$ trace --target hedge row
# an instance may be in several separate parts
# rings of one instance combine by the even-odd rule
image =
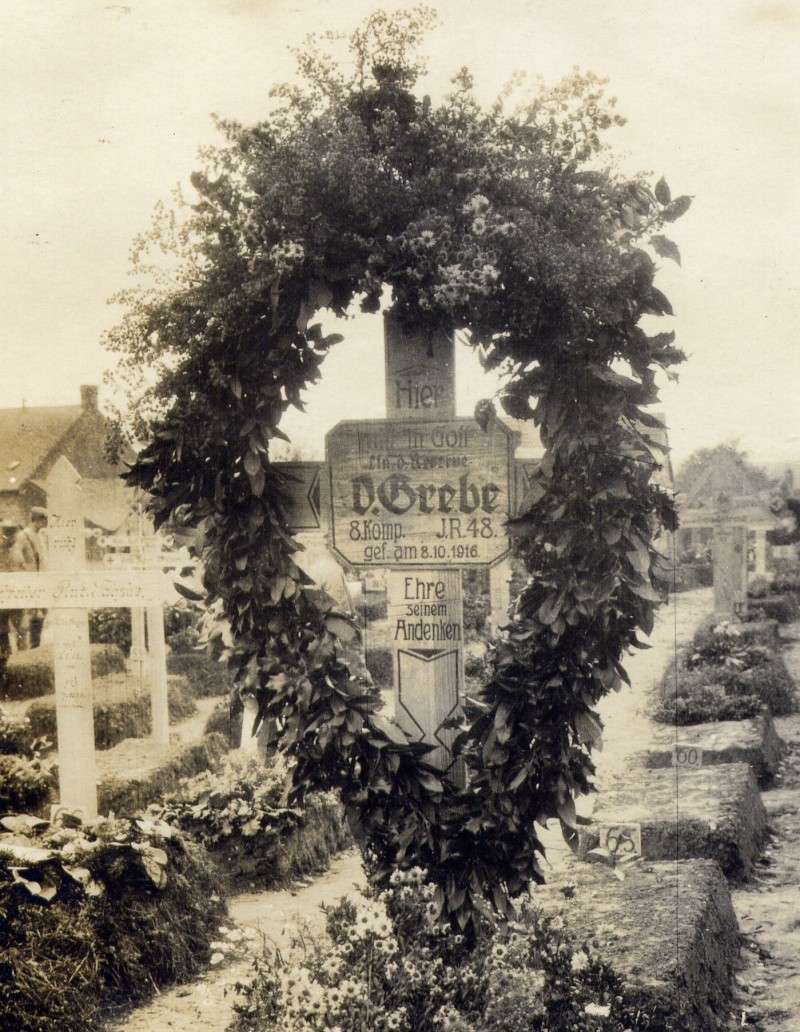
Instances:
[[[6,667],[3,691],[3,697],[10,700],[30,699],[54,693],[53,645],[43,645],[36,649],[20,651],[9,657]],[[121,673],[126,670],[125,656],[116,645],[94,644],[90,647],[91,673],[93,679],[105,677],[110,674]]]
[[[763,597],[751,598],[748,604],[749,619],[774,619],[780,624],[787,624],[800,619],[800,602],[795,594],[772,594]]]
[[[151,733],[151,706],[149,693],[139,692],[127,681],[119,682],[103,679],[93,682],[94,696],[94,729],[96,750],[107,750],[126,738],[143,738]],[[57,746],[57,728],[55,698],[48,698],[31,704],[26,713],[34,736],[47,736]],[[193,715],[198,708],[184,678],[169,676],[168,681],[168,702],[170,721],[175,722]]]
[[[191,692],[195,698],[220,696],[230,692],[231,681],[226,668],[223,664],[200,651],[172,652],[167,657],[167,667],[168,673],[186,678]]]

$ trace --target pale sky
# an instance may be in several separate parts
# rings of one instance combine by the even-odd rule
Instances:
[[[663,395],[677,463],[697,448],[736,438],[756,461],[800,457],[800,351],[797,346],[800,203],[797,168],[800,163],[800,0],[754,0],[643,2],[636,0],[445,0],[437,5],[443,22],[428,44],[432,73],[426,88],[435,95],[461,64],[473,69],[481,95],[489,101],[515,69],[553,81],[577,66],[608,76],[628,125],[613,136],[625,167],[666,175],[674,194],[693,194],[694,206],[672,233],[684,256],[682,269],[667,262],[658,282],[674,303],[675,320],[659,320],[659,329],[675,328],[689,361]],[[79,384],[97,382],[113,359],[102,351],[99,339],[118,314],[105,301],[125,283],[129,243],[147,224],[154,205],[195,168],[197,147],[215,140],[210,112],[253,122],[267,110],[269,86],[291,77],[294,65],[286,49],[312,30],[348,29],[373,9],[407,6],[393,2],[302,0],[4,0],[2,11],[0,114],[4,131],[4,182],[0,193],[3,315],[0,405],[77,403]],[[335,349],[305,416],[290,423],[299,443],[320,449],[322,432],[339,419],[382,416],[383,366],[380,320],[361,319],[344,325],[348,340]],[[467,354],[458,363],[459,410],[466,415],[487,389]]]

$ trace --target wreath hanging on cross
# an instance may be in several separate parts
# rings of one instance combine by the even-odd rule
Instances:
[[[678,259],[677,248],[660,231],[688,209],[690,200],[612,168],[602,137],[621,121],[599,78],[578,73],[512,107],[507,96],[485,111],[464,71],[440,105],[412,92],[423,67],[413,54],[432,17],[421,8],[395,16],[374,15],[349,38],[349,77],[313,40],[297,55],[305,86],[278,88],[274,113],[253,127],[221,122],[228,146],[206,154],[206,170],[191,179],[199,197],[182,223],[165,211],[134,255],[140,265],[150,242],[179,257],[176,274],[155,265],[155,285],[121,294],[128,312],[107,342],[121,356],[117,376],[131,377],[147,363],[159,376],[137,399],[133,430],[147,441],[126,479],[147,492],[156,522],[194,528],[209,604],[229,629],[225,651],[239,690],[257,695],[260,720],[276,720],[282,729],[277,746],[294,759],[294,799],[313,789],[336,789],[379,883],[398,867],[421,866],[437,884],[439,913],[469,934],[481,906],[507,915],[512,897],[543,877],[537,825],[557,817],[569,838],[576,835],[575,795],[591,791],[592,750],[601,746],[597,701],[624,681],[623,655],[653,627],[654,610],[664,596],[655,537],[676,524],[672,500],[652,479],[660,463],[658,420],[646,410],[657,398],[655,373],[683,361],[672,333],[646,334],[641,317],[671,315],[670,302],[654,284],[656,255]],[[511,529],[528,576],[507,629],[493,642],[490,672],[479,698],[469,706],[455,746],[468,771],[468,788],[459,791],[426,762],[426,750],[379,714],[379,693],[349,659],[356,628],[324,601],[296,560],[298,546],[284,517],[285,485],[269,454],[287,407],[303,408],[302,394],[338,340],[311,320],[322,307],[343,318],[352,304],[376,312],[388,290],[395,316],[416,330],[458,331],[487,369],[505,373],[499,404],[514,418],[535,420],[546,452]],[[475,415],[489,416],[489,401]]]

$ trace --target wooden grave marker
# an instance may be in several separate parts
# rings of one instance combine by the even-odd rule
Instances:
[[[389,419],[339,423],[325,436],[331,549],[343,563],[360,569],[387,568],[389,636],[393,655],[395,718],[412,739],[435,745],[428,759],[457,784],[464,785],[463,764],[452,765],[451,745],[455,732],[442,725],[458,715],[464,694],[462,567],[501,564],[511,552],[505,523],[515,510],[514,435],[502,422],[494,419],[484,431],[473,419],[457,419],[454,414],[455,385],[452,336],[413,334],[401,331],[390,316],[384,322],[386,366],[386,406]],[[498,582],[507,588],[508,570],[504,570]]]
[[[92,608],[160,607],[171,595],[169,581],[157,569],[145,570],[132,579],[130,570],[115,569],[91,571],[86,569],[84,519],[79,474],[63,454],[55,463],[46,484],[48,514],[46,568],[43,572],[19,572],[0,575],[0,608],[47,609],[52,631],[57,729],[59,742],[59,788],[60,806],[91,819],[97,815],[97,798],[94,735],[94,713],[87,611]]]
[[[719,619],[731,619],[745,615],[747,606],[747,528],[745,524],[736,521],[729,498],[722,493],[717,500],[717,506],[714,516],[714,528],[712,550],[713,562],[714,616]]]
[[[464,692],[462,566],[489,567],[492,626],[495,630],[506,621],[510,598],[510,545],[504,522],[514,513],[536,463],[514,461],[515,434],[497,419],[484,432],[473,419],[455,418],[454,338],[446,334],[415,334],[405,331],[388,315],[384,318],[386,420],[345,421],[326,434],[326,462],[276,462],[285,479],[283,486],[288,497],[287,520],[292,531],[323,531],[323,513],[328,523],[330,550],[341,564],[364,570],[388,569],[389,634],[393,652],[396,718],[409,734],[436,744],[431,761],[448,770],[453,732],[442,728],[443,721],[457,712]],[[249,732],[257,708],[254,700],[246,700],[241,748],[257,749],[257,737]],[[449,776],[463,782],[463,771],[455,770]],[[428,602],[408,595],[432,594]]]

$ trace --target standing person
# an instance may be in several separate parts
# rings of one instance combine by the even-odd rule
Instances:
[[[24,546],[29,546],[34,564],[33,568],[39,573],[45,565],[47,513],[43,507],[35,506],[30,509],[30,519],[28,524],[21,532]],[[28,610],[28,623],[30,643],[30,648],[38,648],[41,642],[41,637],[46,611],[42,609]]]
[[[22,538],[20,526],[9,519],[3,519],[0,523],[0,573],[8,573],[28,571],[34,568],[34,560],[31,548]],[[28,626],[26,610],[0,610],[0,655],[3,661],[10,655],[28,647]]]

